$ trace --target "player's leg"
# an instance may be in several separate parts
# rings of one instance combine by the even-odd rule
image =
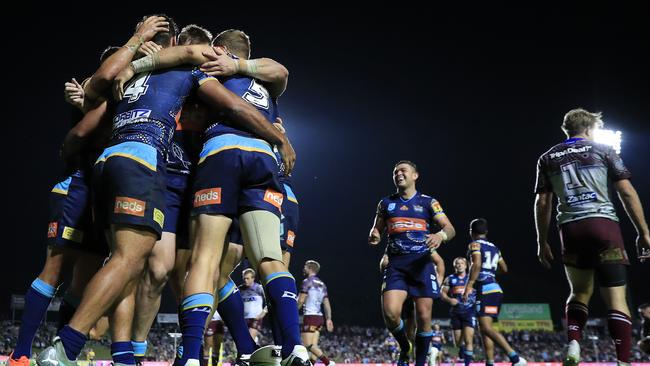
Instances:
[[[307,349],[310,353],[310,359],[313,363],[316,361],[317,357],[312,350],[312,349],[314,342],[313,337],[314,339],[314,333],[313,329],[310,329],[310,326],[303,324],[301,328],[301,337],[302,343]]]
[[[161,238],[155,245],[148,259],[146,268],[137,288],[135,306],[135,311],[133,325],[133,335],[132,340],[134,352],[137,361],[141,361],[145,356],[147,349],[147,336],[149,332],[160,306],[161,297],[163,289],[169,278],[175,264],[176,240],[176,234],[172,232],[163,231]],[[173,218],[168,213],[165,220],[170,222]]]
[[[479,316],[479,323],[481,328],[481,332],[487,337],[504,350],[513,363],[517,363],[520,358],[514,350],[500,332],[496,331],[493,327],[493,318],[490,316]]]
[[[580,347],[579,343],[582,338],[582,333],[588,318],[588,305],[593,293],[594,285],[594,273],[593,269],[583,269],[567,265],[565,265],[565,273],[570,286],[570,294],[567,300],[566,307],[567,329],[567,336],[569,343],[567,347],[567,353],[564,360],[565,365],[577,365],[580,360]]]
[[[415,299],[416,312],[417,328],[417,333],[415,339],[415,366],[425,366],[427,355],[429,351],[431,340],[433,335],[431,323],[431,317],[433,302],[433,298],[429,297],[419,297]],[[432,353],[432,359],[437,359],[437,352]]]
[[[175,295],[177,303],[180,304],[182,297],[182,291],[185,280],[187,273],[187,269],[191,255],[191,250],[188,246],[188,248],[177,248],[175,256],[175,261],[174,266],[169,283],[173,294]]]
[[[221,262],[218,280],[217,281],[217,308],[233,339],[239,356],[252,354],[257,347],[255,342],[248,330],[247,324],[244,318],[244,306],[242,297],[234,282],[231,280],[230,276],[233,271],[239,264],[243,256],[243,245],[237,244],[243,241],[239,232],[239,226],[236,218],[231,225],[230,230],[230,241],[227,252]]]
[[[409,355],[411,351],[412,345],[408,338],[406,331],[404,322],[401,318],[402,310],[403,305],[409,295],[406,290],[390,290],[384,290],[382,297],[382,309],[385,325],[400,346],[400,352],[399,361],[403,363],[403,364],[408,363]],[[384,289],[390,285],[385,282]],[[393,281],[390,277],[388,281]]]
[[[333,366],[336,364],[328,358],[319,346],[320,331],[316,330],[313,334],[311,341],[312,341],[311,346],[310,352],[326,366]]]
[[[473,359],[473,340],[475,331],[474,330],[474,324],[468,326],[464,325],[462,331],[462,335],[464,346],[464,352],[463,357],[465,366],[469,366]],[[476,322],[474,318],[473,323]]]
[[[626,265],[622,264],[601,264],[596,269],[596,273],[600,288],[600,293],[608,309],[608,317],[607,315],[609,333],[615,345],[616,349],[617,361],[620,363],[630,363],[632,343],[632,322],[628,305],[626,299]]]
[[[130,283],[124,291],[123,298],[117,305],[112,313],[109,317],[109,321],[111,330],[111,355],[113,362],[116,366],[120,365],[136,365],[136,360],[134,354],[134,348],[131,342],[133,319],[134,321],[135,304],[136,290],[140,281],[139,278]]]
[[[482,328],[481,330],[481,334],[483,342],[484,351],[485,353],[486,366],[494,366],[495,361],[494,350],[495,352],[495,347],[494,343],[488,336],[484,334]]]

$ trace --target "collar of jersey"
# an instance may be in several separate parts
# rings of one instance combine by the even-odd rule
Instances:
[[[418,191],[416,191],[412,197],[406,200],[404,200],[400,195],[399,198],[400,200],[405,203],[410,201],[411,200],[416,196],[418,195]]]
[[[578,141],[585,140],[585,138],[570,138],[566,140],[565,139],[565,143],[574,143]]]

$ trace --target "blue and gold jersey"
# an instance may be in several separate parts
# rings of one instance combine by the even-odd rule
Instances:
[[[127,141],[137,141],[154,147],[165,156],[167,154],[177,124],[184,101],[190,92],[206,81],[215,79],[200,71],[189,67],[180,67],[171,69],[139,74],[128,84],[125,90],[123,99],[117,104],[113,124],[113,132],[109,145],[114,145]]]
[[[220,80],[226,88],[252,105],[271,123],[275,122],[278,115],[277,101],[271,97],[265,86],[259,81],[248,76],[234,75],[233,76],[221,79]],[[218,136],[226,134],[233,134],[246,137],[259,138],[250,132],[242,130],[241,128],[236,126],[224,116],[218,116],[220,120],[211,122],[210,126],[206,129],[206,140]]]
[[[167,159],[167,171],[183,175],[189,175],[198,162],[200,152],[203,145],[203,135],[207,119],[207,107],[197,99],[196,95],[193,92],[187,99],[183,107],[182,113],[174,131],[172,142]]]
[[[480,253],[482,262],[481,269],[476,283],[480,284],[496,283],[495,275],[498,267],[498,263],[501,257],[501,253],[498,247],[494,244],[484,239],[478,239],[469,244],[468,257],[471,259],[473,253]]]
[[[469,296],[467,302],[463,302],[463,294],[469,277],[470,276],[466,274],[462,276],[454,273],[448,276],[444,281],[443,286],[449,287],[448,293],[450,298],[454,298],[458,300],[458,304],[450,308],[452,312],[464,312],[471,309],[474,305],[476,301],[476,293],[474,290]]]
[[[377,210],[377,215],[383,219],[386,225],[388,236],[388,241],[387,252],[388,256],[403,254],[425,253],[429,250],[426,244],[426,236],[431,233],[431,226],[433,223],[433,218],[438,215],[444,215],[444,211],[437,200],[429,196],[417,192],[414,196],[407,200],[402,199],[397,193],[384,198],[379,202]]]

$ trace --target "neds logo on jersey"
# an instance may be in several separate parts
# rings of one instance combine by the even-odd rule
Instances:
[[[283,202],[283,194],[275,191],[271,189],[267,189],[264,195],[264,201],[265,201],[271,204],[277,208],[280,209]]]
[[[144,217],[146,206],[146,202],[134,198],[126,197],[116,197],[115,202],[114,213],[123,214],[127,214],[142,217]]]
[[[209,188],[197,191],[195,194],[194,203],[193,202],[194,207],[197,207],[214,204],[221,204],[221,198],[222,196],[220,187],[216,187],[214,188]]]

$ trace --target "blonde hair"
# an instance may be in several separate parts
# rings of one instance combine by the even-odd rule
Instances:
[[[315,274],[317,274],[320,270],[320,264],[314,260],[309,260],[305,262],[305,266]]]
[[[256,273],[254,269],[250,268],[247,268],[242,271],[242,277],[243,277],[248,273],[249,273],[254,277],[256,277]]]
[[[574,136],[583,133],[587,130],[595,128],[601,128],[603,125],[602,116],[602,112],[593,113],[581,108],[577,108],[566,113],[561,127],[567,136]]]

